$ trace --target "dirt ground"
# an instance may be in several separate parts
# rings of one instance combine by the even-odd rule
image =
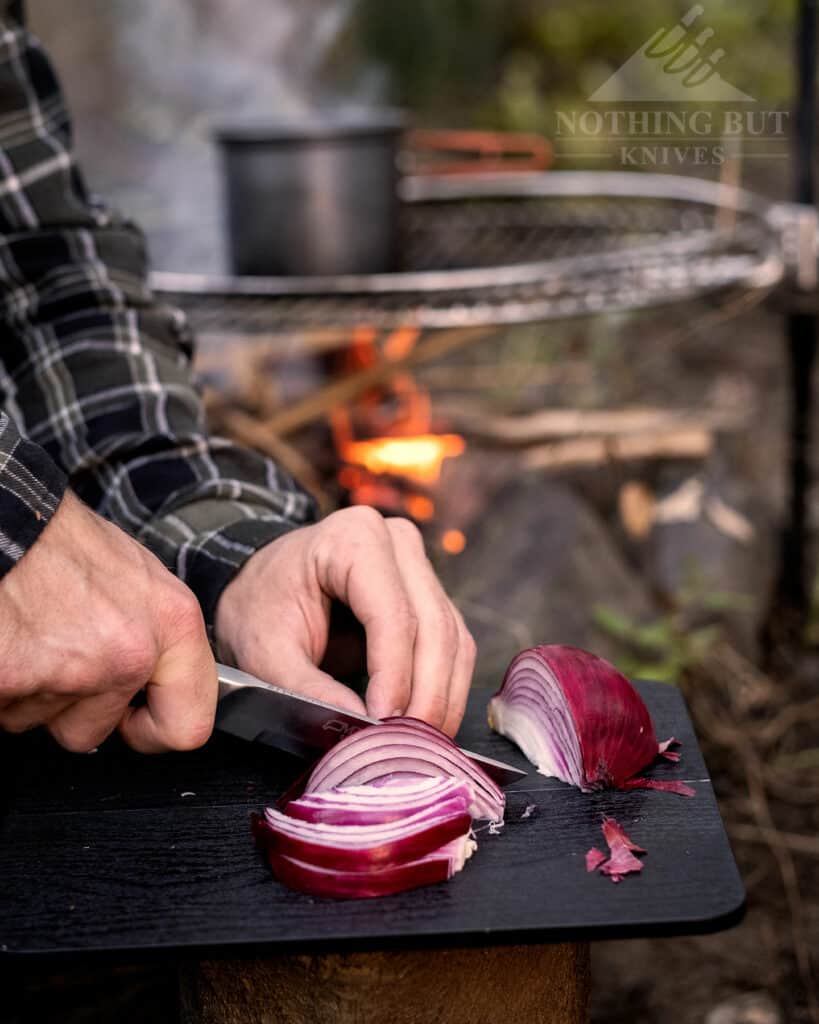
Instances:
[[[733,662],[689,672],[684,684],[748,896],[747,917],[733,930],[709,936],[596,944],[593,954],[593,1022],[611,1024],[627,1020],[647,1024],[672,1017],[681,1024],[766,1024],[815,1020],[808,1011],[815,974],[807,964],[819,946],[819,897],[817,869],[819,854],[817,796],[819,758],[815,744],[816,720],[819,713],[815,682],[819,666],[814,656],[804,655],[790,669],[772,679],[752,674],[750,686],[758,687],[755,708],[743,707],[741,670]]]

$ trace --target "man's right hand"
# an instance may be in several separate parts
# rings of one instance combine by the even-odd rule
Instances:
[[[193,593],[171,573],[148,550],[68,493],[36,543],[0,582],[0,728],[16,733],[43,724],[66,749],[82,752],[93,749],[118,727],[131,747],[145,753],[196,748],[208,739],[213,726],[218,687],[216,671],[199,605]],[[132,696],[145,686],[148,700],[138,710],[129,706]]]

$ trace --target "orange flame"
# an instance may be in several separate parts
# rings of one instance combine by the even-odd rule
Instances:
[[[363,467],[375,475],[390,473],[403,476],[408,480],[422,484],[431,484],[437,482],[440,476],[442,462],[445,458],[459,455],[464,451],[465,443],[462,437],[452,434],[421,434],[408,437],[384,437],[360,441],[351,441],[344,447],[343,456],[346,462]]]
[[[365,439],[355,438],[352,415],[348,409],[334,409],[329,417],[337,452],[346,465],[339,471],[339,482],[348,489],[354,503],[376,503],[373,499],[384,494],[384,487],[376,479],[382,475],[399,476],[412,483],[428,487],[439,480],[444,459],[459,456],[465,449],[465,440],[458,434],[433,434],[430,395],[419,389],[410,372],[396,372],[387,391],[394,400],[387,409],[378,394],[367,394],[358,405],[358,414],[366,413],[368,431],[379,435]],[[378,361],[375,331],[362,325],[356,329],[345,363],[350,370],[373,365]],[[398,328],[382,344],[382,356],[389,362],[400,360],[412,350],[419,335],[417,328]],[[434,506],[431,498],[418,494],[411,494],[400,499],[404,509],[417,521],[432,519]]]

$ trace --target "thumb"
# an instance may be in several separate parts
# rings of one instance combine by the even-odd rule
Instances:
[[[147,703],[140,708],[127,708],[119,727],[123,738],[134,749],[143,753],[159,753],[170,749],[191,750],[207,742],[213,728],[218,691],[216,666],[207,640],[204,624],[200,618],[195,622],[196,628],[189,632],[182,632],[161,653],[146,689]]]

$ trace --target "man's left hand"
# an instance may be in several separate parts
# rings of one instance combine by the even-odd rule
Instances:
[[[385,518],[370,508],[358,507],[335,512],[317,524],[291,531],[254,554],[224,591],[217,608],[215,627],[218,656],[267,681],[343,708],[381,718],[400,713],[418,717],[454,736],[463,716],[475,661],[475,644],[460,615],[443,590],[427,558],[419,530],[405,518]],[[353,691],[319,669],[327,646],[331,603],[334,598],[350,608],[366,632],[368,685],[365,705]]]

